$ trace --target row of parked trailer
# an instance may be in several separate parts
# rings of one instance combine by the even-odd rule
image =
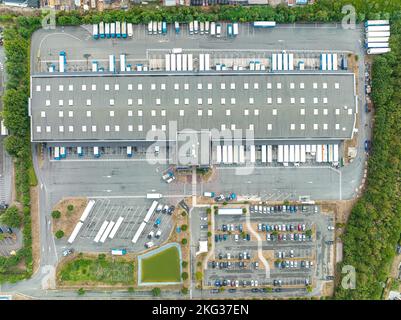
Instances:
[[[136,244],[144,229],[149,222],[155,211],[158,205],[158,203],[157,201],[153,201],[151,206],[148,210],[143,221],[137,230],[132,240],[132,241],[135,245],[135,242]]]
[[[89,215],[95,204],[95,200],[90,200],[87,205],[82,214],[79,221],[76,225],[68,240],[68,243],[73,243],[82,227],[84,222]]]
[[[365,30],[366,36],[365,41],[365,45],[368,54],[380,54],[390,52],[391,50],[389,47],[390,27],[389,20],[369,20],[365,22]]]
[[[272,71],[283,70],[287,71],[288,70],[294,70],[294,54],[290,53],[278,53],[280,54],[273,53],[272,56]]]
[[[188,54],[182,53],[182,49],[173,49],[173,53],[165,54],[165,67],[166,71],[193,71],[193,54]]]
[[[120,216],[117,220],[116,222],[112,221],[109,221],[105,220],[101,226],[94,239],[95,244],[99,242],[104,243],[109,237],[109,239],[113,239],[121,225],[124,219],[124,217]]]
[[[133,24],[122,21],[111,22],[111,23],[101,21],[100,23],[94,24],[92,26],[93,39],[118,38],[125,38],[133,36]],[[206,21],[204,22],[195,20],[188,23],[188,31],[190,35],[197,34],[209,34],[212,36],[220,37],[222,32],[222,24],[215,22]],[[148,24],[148,35],[167,34],[168,30],[166,21],[150,21]],[[232,37],[239,35],[239,23],[234,22],[232,23],[227,23],[227,36]],[[276,22],[272,21],[255,21],[252,25],[256,28],[272,28],[276,26]],[[174,24],[174,29],[176,34],[180,34],[180,23],[176,21]]]
[[[54,147],[53,148],[53,159],[58,160],[60,160],[66,158],[67,154],[66,147],[61,146],[56,146]],[[98,146],[94,146],[93,149],[93,155],[96,159],[100,157],[100,151]],[[132,146],[127,146],[126,149],[126,153],[127,157],[132,157],[133,155],[133,150]],[[76,146],[77,155],[80,157],[84,156],[83,147],[79,146],[77,148]]]
[[[132,23],[128,23],[124,21],[121,22],[119,21],[108,23],[102,22],[92,25],[93,35],[93,39],[116,38],[125,38],[133,36],[133,27]]]
[[[334,71],[338,70],[338,56],[335,52],[334,54],[328,53],[322,53],[320,59],[320,69],[326,71]]]
[[[322,145],[278,145],[277,150],[277,155],[276,159],[278,163],[282,163],[285,167],[290,163],[297,165],[306,162],[306,154],[308,153],[315,158],[317,163],[327,162],[337,166],[339,162],[339,148],[338,144],[326,144]],[[216,145],[216,164],[235,164],[256,163],[256,145],[250,145],[246,154],[245,145],[239,145],[225,144],[225,145]],[[273,145],[261,145],[261,163],[273,163]]]
[[[306,153],[310,153],[311,155],[315,157],[317,163],[328,162],[334,165],[338,165],[339,161],[339,148],[338,144],[330,145],[326,144],[322,145],[321,144],[317,145],[278,145],[277,156],[277,162],[280,163],[287,167],[289,163],[294,163],[295,165],[306,162]]]

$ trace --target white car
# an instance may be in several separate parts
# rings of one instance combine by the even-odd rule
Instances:
[[[256,287],[257,285],[258,287],[258,281],[256,279],[254,283]]]
[[[235,282],[235,287],[239,287],[239,281],[237,279]]]
[[[334,226],[328,226],[327,229],[330,230],[335,230]]]
[[[234,239],[236,242],[239,241],[239,236],[240,235],[236,234],[234,235]]]
[[[255,284],[254,280],[251,280],[251,286],[255,286]]]
[[[166,180],[166,184],[167,182],[168,184],[172,182],[175,178],[174,176],[171,177]]]
[[[231,254],[229,253],[227,253],[227,258],[228,260],[231,259]]]

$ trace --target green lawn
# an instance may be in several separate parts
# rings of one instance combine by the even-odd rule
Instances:
[[[64,265],[59,274],[59,280],[64,284],[76,284],[80,283],[85,284],[102,284],[113,285],[117,284],[126,285],[134,285],[134,262],[116,258],[111,259],[87,258],[78,258]]]
[[[175,247],[171,247],[163,251],[147,258],[141,260],[141,268],[142,272],[141,279],[142,282],[180,282],[181,278],[180,271],[180,262],[178,249]]]

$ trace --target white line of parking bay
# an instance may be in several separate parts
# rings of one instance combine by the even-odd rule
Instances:
[[[102,196],[89,196],[91,195],[87,196],[90,199],[128,199],[132,198],[134,199],[147,198],[147,196],[146,195],[128,196],[119,195],[117,196],[110,196],[106,195]],[[189,197],[192,195],[190,194],[183,194],[179,195],[163,195],[162,199],[163,198],[182,198]]]

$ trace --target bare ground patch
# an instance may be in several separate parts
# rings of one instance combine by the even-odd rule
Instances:
[[[61,215],[59,219],[53,219],[52,227],[53,233],[58,230],[62,230],[66,236],[69,236],[72,232],[75,226],[82,214],[88,202],[88,198],[64,198],[52,209],[60,211]],[[73,205],[73,210],[69,212],[68,207],[69,205]]]

